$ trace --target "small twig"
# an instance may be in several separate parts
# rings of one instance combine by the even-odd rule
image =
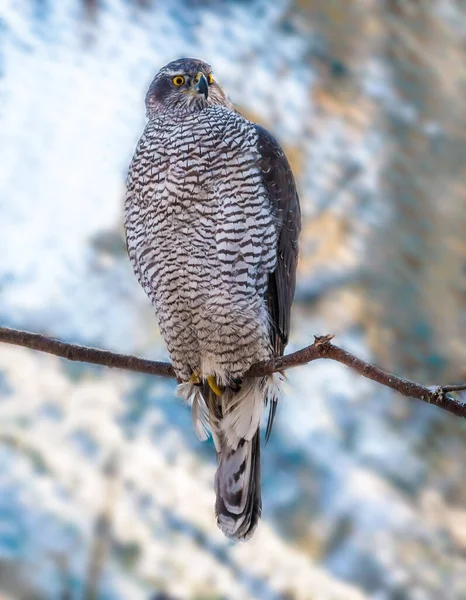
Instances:
[[[441,388],[444,393],[465,391],[466,389],[466,384],[455,384],[457,385],[452,385],[442,386]]]
[[[412,397],[437,406],[457,416],[466,417],[466,403],[450,395],[449,392],[458,392],[466,390],[466,384],[426,387],[390,373],[372,364],[366,362],[347,351],[331,343],[332,335],[315,337],[314,344],[288,355],[252,365],[244,376],[251,377],[261,377],[311,362],[318,359],[329,359],[343,364],[365,377],[392,389],[407,397]],[[171,378],[175,378],[175,371],[170,363],[153,361],[94,348],[66,343],[57,339],[33,333],[0,327],[0,342],[9,343],[52,354],[70,360],[84,362]]]

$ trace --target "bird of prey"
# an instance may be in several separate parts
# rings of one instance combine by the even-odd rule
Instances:
[[[147,123],[129,168],[125,206],[125,222],[128,253],[137,278],[151,300],[180,385],[180,394],[191,404],[194,427],[199,438],[206,439],[210,431],[215,444],[218,466],[215,481],[217,523],[226,536],[245,541],[253,534],[261,514],[260,465],[260,423],[265,405],[270,404],[266,438],[270,432],[279,393],[280,377],[247,378],[247,372],[252,364],[282,355],[289,337],[291,304],[294,296],[300,225],[300,207],[292,171],[282,149],[272,135],[237,112],[215,79],[210,66],[198,59],[183,58],[167,64],[155,76],[146,95]]]

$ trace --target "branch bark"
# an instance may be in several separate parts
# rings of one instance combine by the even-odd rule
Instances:
[[[329,359],[345,365],[365,377],[394,390],[407,397],[415,398],[436,406],[457,416],[466,417],[466,402],[454,397],[450,393],[466,390],[466,383],[463,384],[427,387],[397,376],[386,371],[375,365],[366,362],[340,347],[331,343],[333,335],[315,337],[314,343],[298,351],[288,355],[252,365],[244,376],[251,377],[261,377],[309,363],[318,359]],[[0,327],[0,342],[25,347],[30,349],[55,355],[69,360],[89,363],[169,378],[176,378],[174,370],[170,363],[149,360],[130,355],[125,355],[90,347],[67,343],[57,339],[38,334],[4,327]]]

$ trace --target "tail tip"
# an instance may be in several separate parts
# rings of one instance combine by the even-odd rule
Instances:
[[[231,540],[245,542],[251,539],[257,528],[261,515],[261,505],[256,505],[248,518],[243,517],[242,519],[234,518],[223,513],[217,512],[217,525],[225,536]]]

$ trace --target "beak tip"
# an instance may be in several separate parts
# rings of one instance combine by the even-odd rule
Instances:
[[[200,94],[204,95],[205,99],[209,98],[208,97],[208,83],[206,78],[204,74],[200,74],[200,77],[198,81],[195,85],[195,90]]]

